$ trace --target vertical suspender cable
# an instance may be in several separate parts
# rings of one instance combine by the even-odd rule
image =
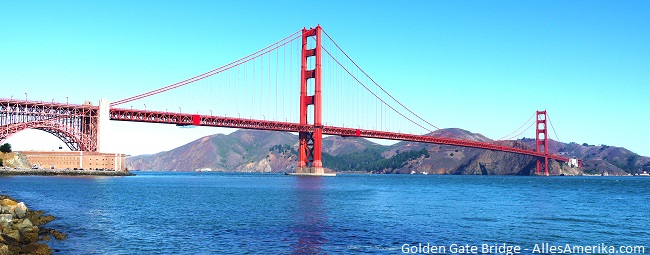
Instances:
[[[279,50],[276,50],[276,62],[275,71],[276,69],[275,78],[275,96],[276,94],[275,103],[276,108],[275,113],[275,119],[273,120],[278,120],[278,103],[279,105],[278,96],[278,75],[279,57]]]
[[[267,115],[268,119],[272,119],[270,117],[271,109],[270,105],[271,97],[271,73],[271,59],[272,55],[269,54],[268,59],[268,64],[267,73],[268,71],[267,84],[268,87],[267,92]]]
[[[285,111],[286,87],[286,45],[284,49],[283,47],[282,62],[282,80],[278,82],[280,82],[280,91],[281,97],[278,99],[282,101],[282,105],[280,107],[279,112],[278,121],[284,121],[287,114]]]

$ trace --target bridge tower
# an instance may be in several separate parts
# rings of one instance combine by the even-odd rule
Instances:
[[[303,175],[324,175],[321,153],[322,149],[322,117],[321,112],[322,108],[321,87],[321,69],[321,30],[320,24],[314,28],[309,29],[303,28],[302,33],[301,75],[300,86],[300,125],[306,125],[310,124],[314,126],[313,132],[299,132],[299,159],[296,174]],[[310,105],[313,106],[313,123],[309,123],[308,118],[309,118],[308,109]],[[311,36],[315,41],[315,48],[308,48],[308,40]],[[308,66],[310,58],[313,58],[313,67]],[[313,88],[313,95],[308,95],[310,88]]]
[[[543,158],[539,157],[537,158],[536,169],[536,174],[539,175],[541,171],[542,167],[543,167],[545,175],[549,176],[548,161],[548,137],[547,114],[546,109],[542,111],[537,111],[536,114],[537,115],[536,120],[536,151],[541,153],[541,152],[545,153]],[[542,158],[545,161],[542,165]]]
[[[97,115],[97,131],[95,136],[97,147],[96,151],[106,153],[106,148],[105,141],[107,140],[109,128],[108,126],[109,124],[110,106],[108,101],[103,97],[99,102],[98,110]]]

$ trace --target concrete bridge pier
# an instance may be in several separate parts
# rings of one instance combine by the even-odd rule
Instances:
[[[104,153],[106,152],[106,144],[105,142],[108,137],[109,127],[108,127],[110,119],[110,108],[109,103],[106,98],[102,98],[99,102],[98,118],[97,123],[97,151]]]
[[[334,173],[325,173],[324,168],[322,167],[298,167],[295,173],[288,173],[289,175],[304,176],[336,176],[336,174]]]

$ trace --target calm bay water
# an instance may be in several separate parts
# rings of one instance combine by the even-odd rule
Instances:
[[[350,175],[325,178],[308,178],[270,174],[138,172],[136,177],[50,177],[30,176],[0,177],[0,192],[26,202],[31,208],[42,209],[58,218],[49,226],[70,233],[66,241],[49,241],[51,248],[60,250],[59,254],[264,254],[314,253],[345,254],[366,253],[401,254],[404,244],[416,246],[420,243],[440,246],[497,244],[518,245],[522,247],[522,254],[532,254],[535,244],[548,243],[552,245],[583,245],[644,246],[650,254],[650,178],[636,177],[530,177],[496,176]]]

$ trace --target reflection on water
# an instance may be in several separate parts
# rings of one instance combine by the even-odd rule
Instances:
[[[294,254],[317,254],[322,253],[322,245],[328,241],[323,237],[322,232],[326,230],[327,214],[322,195],[322,177],[300,177],[296,179],[294,192],[296,193],[297,210],[294,215],[295,218],[293,231],[298,237],[297,243],[292,245],[292,250]]]

